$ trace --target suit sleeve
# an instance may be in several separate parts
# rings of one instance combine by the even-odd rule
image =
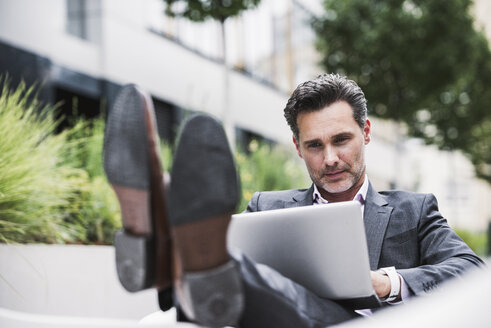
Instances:
[[[430,291],[446,280],[457,276],[470,269],[474,268],[483,264],[483,262],[449,226],[438,210],[437,200],[433,195],[429,194],[424,199],[421,209],[418,227],[419,258],[420,266],[406,269],[398,269],[398,273],[402,276],[412,292],[416,295],[420,295]]]
[[[260,194],[260,192],[255,192],[252,197],[247,206],[244,212],[254,212],[258,211],[258,205]]]

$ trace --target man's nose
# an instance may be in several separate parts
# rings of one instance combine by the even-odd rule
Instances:
[[[339,160],[338,153],[335,147],[329,146],[329,145],[325,147],[324,154],[324,164],[327,166],[336,166]]]

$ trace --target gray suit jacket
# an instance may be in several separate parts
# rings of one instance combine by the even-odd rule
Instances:
[[[439,212],[436,198],[431,194],[423,194],[400,191],[386,191],[378,193],[370,184],[367,194],[364,212],[364,219],[369,255],[370,266],[372,270],[389,266],[395,266],[398,272],[404,279],[413,294],[418,295],[430,291],[442,282],[458,275],[466,270],[482,264],[482,260],[464,243],[448,225],[446,220]],[[313,205],[313,186],[308,189],[297,189],[280,191],[256,192],[250,201],[246,211],[258,211]]]

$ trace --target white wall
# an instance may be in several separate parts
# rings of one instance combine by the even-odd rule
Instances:
[[[157,0],[101,0],[100,8],[95,7],[91,12],[102,17],[100,43],[93,43],[68,35],[65,31],[65,0],[38,1],[34,0],[0,0],[0,39],[13,45],[49,58],[58,65],[96,77],[105,78],[117,83],[137,83],[150,91],[153,95],[187,109],[206,112],[220,117],[223,111],[224,85],[223,67],[220,63],[207,59],[147,30],[150,25],[152,17],[147,14],[148,6]],[[272,139],[289,139],[290,134],[281,114],[288,96],[245,75],[231,71],[229,84],[230,88],[230,108],[233,112],[232,118],[237,126],[243,127]]]
[[[65,31],[66,2],[62,0],[47,0],[43,1],[21,0],[12,1],[8,0],[0,0],[0,40],[49,58],[58,64],[96,77],[100,77],[100,53],[98,45],[68,35]]]

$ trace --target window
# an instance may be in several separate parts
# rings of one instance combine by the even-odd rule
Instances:
[[[88,41],[87,15],[87,5],[86,0],[66,0],[67,16],[66,27],[67,33],[75,36]]]

